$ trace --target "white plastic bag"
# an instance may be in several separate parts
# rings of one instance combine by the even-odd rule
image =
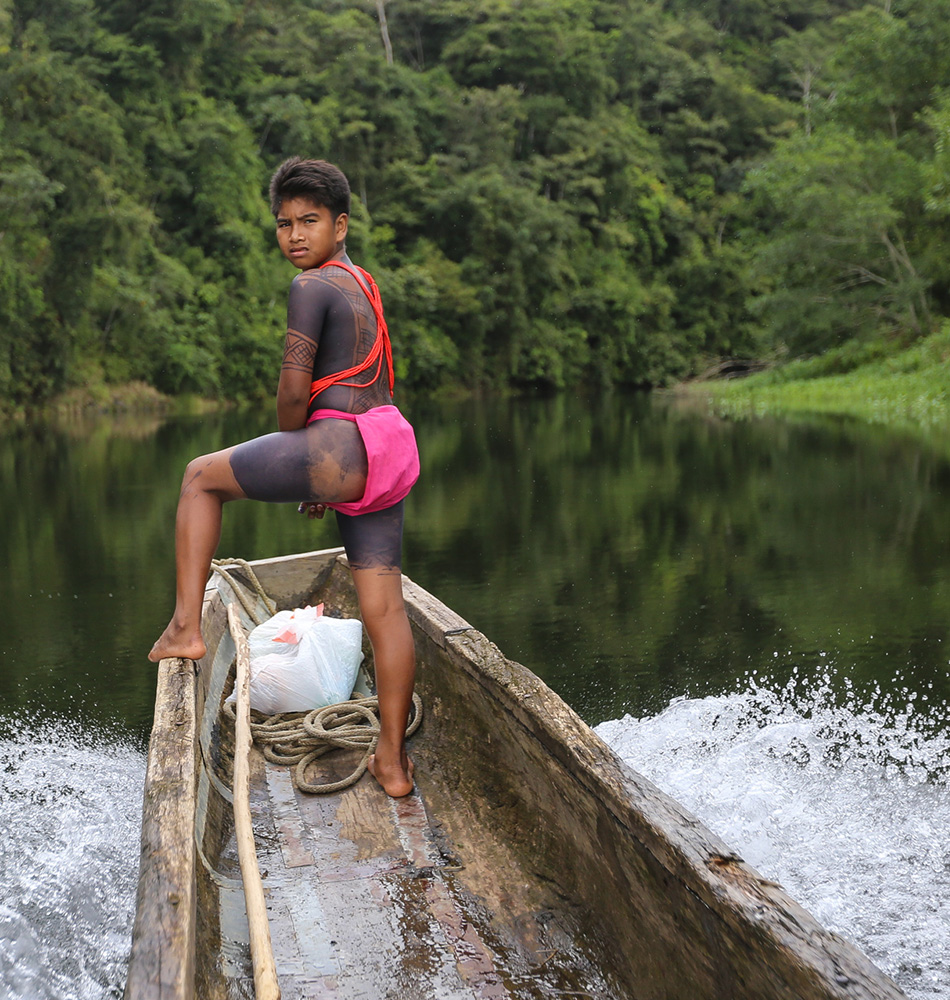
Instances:
[[[296,656],[296,647],[306,630],[323,612],[323,603],[315,607],[307,606],[301,609],[287,610],[279,612],[253,629],[249,634],[248,639],[251,661],[265,655],[278,653]]]
[[[253,630],[249,635],[250,657],[250,708],[268,714],[310,710],[350,699],[355,684],[357,672],[362,658],[362,623],[357,619],[340,619],[322,616],[322,606],[279,613]]]

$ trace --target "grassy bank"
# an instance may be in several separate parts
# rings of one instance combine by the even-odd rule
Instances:
[[[850,344],[812,359],[791,362],[742,379],[712,382],[695,382],[681,388],[682,392],[699,397],[706,397],[714,412],[721,416],[738,417],[809,413],[845,415],[890,425],[929,426],[950,423],[950,324],[945,324],[940,331],[906,348],[880,343],[865,345]]]
[[[0,425],[40,419],[68,420],[132,414],[148,415],[157,414],[193,415],[208,412],[235,404],[190,394],[169,396],[139,380],[118,384],[94,383],[66,390],[53,400],[37,407],[16,406],[5,400],[0,400]]]

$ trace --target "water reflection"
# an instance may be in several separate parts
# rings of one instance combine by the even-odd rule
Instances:
[[[575,396],[538,400],[493,400],[435,404],[417,399],[407,408],[418,429],[424,473],[407,506],[406,571],[546,679],[590,721],[660,711],[673,696],[731,691],[750,669],[836,669],[861,684],[902,673],[935,684],[935,695],[949,696],[946,610],[950,467],[945,455],[921,441],[839,421],[727,423],[642,396]],[[171,610],[173,581],[172,527],[180,473],[189,457],[271,429],[270,412],[232,412],[201,417],[16,428],[0,438],[2,507],[0,600],[7,611],[0,668],[0,698],[5,706],[91,715],[145,736],[151,713],[154,673],[143,657]],[[252,558],[338,544],[334,519],[311,523],[287,507],[237,503],[227,507],[220,552]]]
[[[438,420],[423,419],[427,478],[414,495],[408,554],[411,572],[495,639],[509,653],[542,674],[590,721],[658,711],[677,694],[729,690],[746,671],[780,662],[781,669],[817,670],[833,663],[861,683],[890,676],[897,660],[906,674],[933,679],[946,695],[945,615],[948,465],[945,458],[910,440],[843,423],[722,423],[642,396],[461,405]]]

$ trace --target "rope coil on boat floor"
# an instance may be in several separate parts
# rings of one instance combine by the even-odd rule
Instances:
[[[251,734],[267,760],[278,765],[293,766],[295,781],[300,791],[311,794],[327,794],[342,790],[356,783],[366,771],[369,758],[374,752],[379,733],[378,700],[375,696],[355,699],[303,713],[286,713],[266,717],[259,713],[253,713],[260,721],[251,721]],[[351,775],[334,782],[312,783],[305,778],[309,765],[333,749],[363,750],[362,757]],[[423,710],[421,699],[413,693],[413,709],[406,731],[407,739],[417,730],[422,720]],[[234,704],[225,702],[222,712],[234,721]]]
[[[285,713],[268,717],[252,711],[251,734],[268,761],[279,765],[294,766],[294,777],[299,790],[311,794],[330,794],[355,784],[365,772],[379,736],[378,699],[374,697],[354,699],[303,713]],[[277,606],[263,588],[253,568],[245,559],[223,558],[212,562],[212,568],[228,583],[250,619],[258,626],[262,621],[244,583],[234,578],[228,571],[229,567],[239,567],[271,615],[277,614]],[[306,772],[309,765],[333,749],[363,750],[361,760],[350,775],[336,782],[312,783],[307,780]],[[407,738],[417,730],[422,720],[423,708],[418,694],[413,693],[411,714],[406,731]],[[235,702],[225,702],[221,711],[234,725],[236,721]]]

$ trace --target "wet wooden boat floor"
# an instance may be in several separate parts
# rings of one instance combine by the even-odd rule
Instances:
[[[265,886],[275,956],[283,1000],[318,998],[430,1000],[575,997],[604,999],[615,996],[583,956],[583,951],[553,912],[524,912],[524,901],[510,913],[491,913],[469,886],[474,881],[482,893],[492,880],[526,879],[522,871],[485,872],[485,857],[462,858],[446,842],[440,821],[432,823],[418,789],[402,800],[390,800],[368,775],[351,788],[332,795],[304,795],[294,788],[290,769],[269,764],[255,751],[252,763],[252,801],[258,857]],[[234,843],[227,845],[214,874],[219,901],[221,953],[219,959],[229,997],[254,997],[248,954],[246,918]]]

